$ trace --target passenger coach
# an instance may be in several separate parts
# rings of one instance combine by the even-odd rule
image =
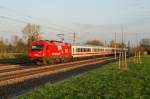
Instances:
[[[81,57],[96,56],[107,56],[115,54],[114,53],[114,48],[99,46],[72,46],[72,56],[75,57]]]

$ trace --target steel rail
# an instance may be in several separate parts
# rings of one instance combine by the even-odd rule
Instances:
[[[20,82],[31,79],[36,78],[37,78],[48,75],[57,73],[66,71],[81,67],[88,65],[96,64],[97,63],[106,62],[112,60],[114,60],[114,58],[104,57],[106,58],[101,58],[86,60],[78,62],[66,63],[50,66],[49,66],[34,68],[27,70],[19,70],[18,72],[14,71],[15,72],[11,73],[0,75],[0,86],[2,86],[15,83]]]

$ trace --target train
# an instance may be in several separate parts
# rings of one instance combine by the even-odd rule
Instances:
[[[38,65],[45,64],[52,64],[58,62],[63,62],[70,61],[76,59],[91,58],[95,57],[112,56],[116,53],[118,54],[121,49],[119,48],[115,48],[117,49],[110,47],[99,46],[83,45],[72,45],[69,43],[60,41],[52,40],[40,40],[38,41],[34,41],[32,42],[28,52],[29,59],[33,62]]]

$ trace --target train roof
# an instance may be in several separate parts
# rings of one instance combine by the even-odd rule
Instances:
[[[39,41],[35,41],[31,42],[34,44],[35,43],[41,43],[42,44],[54,42],[55,43],[62,43],[71,44],[66,42],[54,40],[37,40]]]

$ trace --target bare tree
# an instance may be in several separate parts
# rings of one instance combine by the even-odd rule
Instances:
[[[27,44],[22,40],[24,39],[20,38],[16,35],[15,35],[12,37],[13,47],[15,47],[15,49],[13,49],[13,52],[19,53],[27,51]]]
[[[98,40],[91,40],[89,41],[88,41],[84,44],[89,45],[102,46],[104,46],[103,42],[102,42]]]
[[[32,24],[28,24],[23,28],[22,32],[24,36],[27,40],[28,45],[29,47],[32,41],[40,40],[41,39],[40,32],[40,26],[38,25]]]
[[[110,47],[115,47],[115,44],[117,48],[127,47],[126,46],[126,45],[127,44],[123,43],[116,42],[116,44],[114,40],[111,40],[110,43]]]
[[[142,39],[140,42],[140,46],[145,47],[150,47],[150,39],[146,38]]]
[[[145,51],[149,52],[147,53],[150,54],[150,39],[148,38],[143,38],[140,42],[140,46],[139,47],[144,49],[143,53]]]

